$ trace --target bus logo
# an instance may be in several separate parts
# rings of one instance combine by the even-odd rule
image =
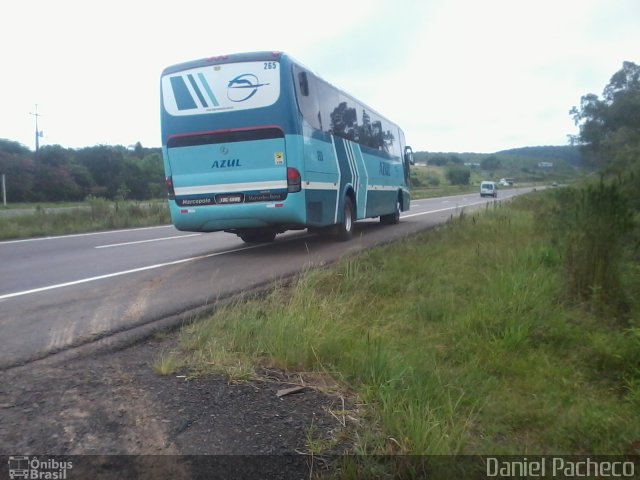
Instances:
[[[230,101],[238,103],[243,102],[253,97],[257,92],[259,88],[270,84],[268,83],[259,83],[259,79],[253,74],[246,73],[237,76],[231,80],[229,82],[227,86],[227,96]]]
[[[45,460],[41,460],[37,457],[21,456],[9,456],[8,462],[9,470],[9,478],[13,480],[17,478],[32,479],[67,479],[67,470],[73,469],[73,462],[69,461],[62,461],[55,458],[48,458]]]
[[[11,479],[20,478],[29,478],[30,467],[29,466],[29,456],[10,456],[8,460],[9,470],[9,474]]]
[[[225,159],[221,160],[216,160],[212,162],[211,168],[222,168],[235,167],[239,167],[243,166],[240,163],[240,159]]]

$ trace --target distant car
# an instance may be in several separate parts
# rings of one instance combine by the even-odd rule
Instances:
[[[497,185],[495,182],[489,181],[482,181],[480,187],[480,196],[483,197],[487,196],[491,196],[495,198],[497,197]]]
[[[499,185],[502,186],[509,186],[509,184],[506,179],[502,179],[499,181]]]

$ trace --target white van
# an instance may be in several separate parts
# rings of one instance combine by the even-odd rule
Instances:
[[[490,196],[497,198],[497,185],[495,182],[489,181],[482,181],[480,187],[480,195],[481,197]]]

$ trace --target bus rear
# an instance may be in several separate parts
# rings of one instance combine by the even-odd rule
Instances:
[[[290,75],[286,74],[286,61],[277,53],[258,53],[206,59],[165,68],[161,79],[163,156],[169,194],[169,203],[172,221],[179,230],[205,232],[224,230],[235,233],[248,242],[270,241],[279,233],[288,229],[305,228],[305,210],[297,155],[292,144],[286,140],[299,129],[291,108],[292,97]]]

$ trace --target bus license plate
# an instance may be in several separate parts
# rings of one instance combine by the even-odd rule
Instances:
[[[235,194],[231,195],[220,195],[216,197],[216,203],[220,204],[224,204],[241,203],[242,201],[242,195],[238,194]]]

